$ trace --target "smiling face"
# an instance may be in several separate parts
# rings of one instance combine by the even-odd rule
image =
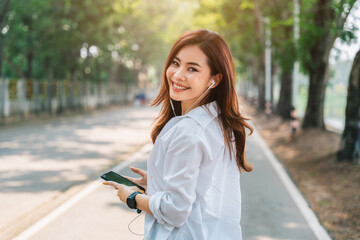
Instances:
[[[170,89],[170,97],[174,100],[181,101],[182,113],[183,115],[191,106],[206,90],[210,86],[212,81],[211,74],[211,70],[207,62],[208,58],[201,50],[198,45],[189,45],[184,47],[177,53],[169,66],[166,71],[166,76],[169,83]],[[196,106],[191,107],[195,108]]]

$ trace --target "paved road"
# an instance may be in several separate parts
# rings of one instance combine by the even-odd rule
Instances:
[[[77,239],[91,240],[106,239],[110,240],[114,239],[137,240],[143,239],[143,237],[132,234],[128,229],[129,223],[139,215],[133,210],[132,210],[121,204],[114,189],[108,186],[101,185],[102,180],[98,179],[92,182],[94,189],[82,199],[75,204],[69,209],[64,211],[59,217],[52,221],[46,221],[38,227],[42,228],[29,238],[20,238],[20,239],[43,240],[48,240],[50,235],[52,240]],[[148,144],[145,150],[138,160],[130,164],[146,170],[146,163],[143,159],[150,154],[152,144]],[[139,234],[143,234],[144,214],[141,214],[130,226],[133,232]],[[126,167],[119,171],[121,174],[134,176],[129,169]]]
[[[269,240],[282,239],[306,240],[327,239],[316,237],[314,233],[270,163],[268,157],[263,148],[260,137],[255,135],[249,138],[247,149],[249,159],[254,163],[255,168],[254,172],[241,175],[241,183],[243,199],[242,210],[243,215],[241,224],[243,228],[243,239],[248,240]],[[53,221],[46,221],[40,226],[40,230],[33,235],[28,239],[35,240],[46,240],[51,236],[53,240],[72,239],[118,239],[135,240],[142,239],[142,236],[137,236],[131,233],[128,229],[128,225],[137,215],[137,213],[128,209],[120,203],[116,196],[116,192],[109,187],[101,185],[101,179],[93,182],[95,186],[91,192]],[[122,165],[119,172],[126,175],[131,175],[127,166],[130,164],[141,168],[146,169],[146,159],[151,149],[151,144],[148,144],[140,156],[132,162]],[[132,230],[137,233],[143,233],[143,214],[131,226]]]
[[[106,169],[118,163],[122,158],[126,158],[128,153],[136,150],[145,143],[150,141],[150,134],[151,124],[159,109],[147,108],[118,107],[97,111],[92,113],[31,122],[22,124],[16,124],[0,128],[0,239],[9,239],[15,234],[27,227],[75,193],[90,180]]]
[[[243,239],[259,240],[288,239],[302,240],[327,239],[315,235],[313,229],[309,224],[309,218],[302,209],[288,184],[284,183],[284,177],[279,176],[279,171],[272,161],[269,151],[259,136],[255,135],[249,138],[247,149],[248,158],[255,164],[254,172],[242,174],[241,182],[243,202],[242,207],[242,216]],[[80,185],[79,190],[63,205],[32,227],[29,237],[24,237],[19,239],[34,239],[38,240],[47,239],[116,239],[142,239],[142,236],[136,236],[128,231],[128,225],[138,214],[126,208],[119,201],[115,193],[110,187],[101,185],[101,181],[94,176],[86,178],[91,182],[82,180],[86,183]],[[109,112],[87,118],[89,122],[86,129],[97,132],[91,140],[92,147],[78,146],[78,151],[82,151],[85,156],[90,157],[96,152],[103,152],[102,148],[106,149],[107,145],[117,145],[123,142],[122,138],[130,141],[131,134],[122,135],[122,131],[130,131],[130,129],[123,128],[117,132],[112,129],[110,136],[121,135],[120,139],[102,140],[97,144],[97,136],[101,135],[102,130],[109,131],[122,122],[123,114],[122,110],[116,110],[117,114]],[[118,168],[119,172],[126,175],[130,175],[127,165],[131,164],[145,169],[147,158],[151,149],[151,144],[146,144],[132,161],[122,163]],[[138,110],[127,109],[128,115],[132,115],[131,120],[125,121],[129,125],[139,127],[135,122],[143,123],[143,127],[147,128],[154,111],[142,109],[140,116]],[[134,232],[143,233],[143,214],[131,226]],[[103,165],[94,166],[92,171],[98,175],[99,171],[114,163],[114,161]],[[116,155],[118,150],[112,150],[110,155],[103,154],[96,162],[104,161],[111,156]],[[79,117],[80,119],[74,122],[79,124],[77,128],[81,129],[83,118]],[[81,133],[80,139],[72,138],[73,144],[83,141]],[[70,151],[66,151],[61,160],[65,162]],[[67,123],[60,128],[71,127],[72,123]],[[25,194],[24,191],[18,190],[19,194]],[[51,178],[43,178],[44,183]],[[28,189],[28,194],[36,188]],[[74,169],[81,169],[77,164]],[[64,133],[62,141],[67,137]],[[55,172],[69,171],[65,169]],[[62,165],[53,166],[54,169]],[[68,134],[74,130],[68,130]],[[2,200],[0,207],[3,208]],[[149,119],[143,121],[144,117]],[[139,136],[143,139],[147,138]]]
[[[258,134],[248,137],[248,144],[246,150],[248,158],[254,165],[254,172],[242,174],[241,178],[242,198],[242,218],[241,223],[243,230],[244,239],[259,240],[285,239],[302,240],[313,240],[317,239],[305,218],[304,217],[275,170],[271,164],[269,157],[266,153],[266,146],[262,145],[263,141]]]

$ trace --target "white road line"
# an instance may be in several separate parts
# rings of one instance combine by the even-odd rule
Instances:
[[[92,192],[96,189],[101,185],[98,178],[90,182],[90,184],[78,193],[48,214],[16,237],[12,240],[25,240],[29,238],[34,235],[69,209],[86,196]],[[152,147],[152,143],[148,143],[143,146],[140,150],[135,153],[128,159],[115,166],[112,170],[116,172],[120,171],[131,163],[139,160],[143,160],[142,156],[143,157],[145,153],[150,151]]]
[[[258,141],[264,150],[265,156],[269,159],[270,163],[276,172],[287,190],[306,220],[308,224],[313,231],[316,236],[319,240],[331,240],[331,238],[327,232],[321,224],[315,214],[308,205],[308,204],[291,179],[279,161],[274,155],[262,138],[255,130],[253,136],[258,139]]]

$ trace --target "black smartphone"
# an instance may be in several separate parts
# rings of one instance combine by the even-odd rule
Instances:
[[[108,171],[110,172],[107,172],[102,175],[101,174],[101,178],[107,181],[112,181],[129,186],[135,186],[139,188],[141,190],[145,192],[145,189],[137,184],[131,181],[117,173],[112,171]]]

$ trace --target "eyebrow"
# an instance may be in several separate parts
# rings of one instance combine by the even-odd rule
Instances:
[[[194,65],[198,66],[198,67],[202,68],[201,65],[197,64],[199,63],[193,62],[187,62],[187,64]],[[173,58],[177,60],[180,62],[182,61],[176,56]]]

